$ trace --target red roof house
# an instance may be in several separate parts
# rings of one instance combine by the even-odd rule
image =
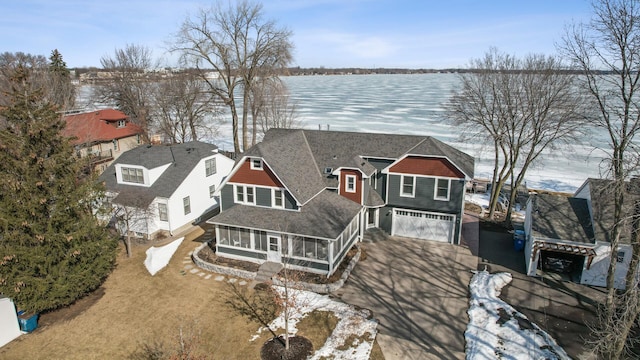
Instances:
[[[91,157],[91,165],[95,170],[102,171],[122,153],[141,144],[143,131],[141,127],[131,122],[126,114],[118,110],[112,109],[104,109],[84,113],[65,115],[66,126],[62,135],[72,138],[72,142],[76,147],[78,157]]]

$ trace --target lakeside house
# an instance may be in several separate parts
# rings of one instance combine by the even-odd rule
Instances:
[[[329,276],[335,271],[349,249],[361,239],[366,229],[378,228],[392,235],[413,238],[417,241],[428,240],[459,244],[464,204],[465,182],[473,178],[474,158],[432,137],[311,130],[269,129],[262,142],[243,153],[218,190],[221,212],[208,221],[216,230],[216,252],[218,256],[260,263],[269,262],[286,263],[292,268]]]
[[[91,170],[101,173],[115,160],[123,153],[142,144],[143,129],[132,123],[126,114],[113,108],[93,111],[67,115],[63,117],[66,125],[62,132],[64,136],[71,138],[76,151],[76,156],[88,159]]]
[[[631,221],[623,221],[618,248],[612,249],[610,236],[613,225],[613,188],[611,180],[588,178],[572,196],[541,194],[531,195],[527,203],[525,222],[525,244],[524,253],[527,276],[539,276],[548,271],[562,274],[564,278],[584,285],[605,286],[612,251],[616,252],[615,288],[622,289],[625,285],[625,278],[632,256],[631,240],[632,234]],[[640,180],[634,179],[626,183],[627,191],[622,212],[630,214],[634,211],[635,202],[640,200]]]
[[[234,161],[218,152],[217,146],[199,141],[192,141],[180,144],[164,145],[143,145],[125,152],[108,167],[99,178],[105,185],[107,198],[114,209],[115,216],[120,232],[131,231],[136,237],[148,238],[173,234],[214,213],[219,207],[215,193],[223,178],[231,171]]]

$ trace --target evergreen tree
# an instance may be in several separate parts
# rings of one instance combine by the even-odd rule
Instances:
[[[82,172],[81,164],[75,160],[69,139],[63,137],[60,132],[65,123],[56,111],[56,107],[47,101],[43,89],[30,82],[30,67],[18,66],[10,81],[9,104],[0,111],[0,202],[0,293],[13,299],[19,307],[29,311],[38,312],[67,305],[100,286],[114,266],[117,242],[97,220],[93,215],[92,205],[96,204],[101,192],[96,181],[89,179],[80,180]]]
[[[74,106],[75,100],[75,89],[71,81],[70,72],[59,51],[55,48],[49,58],[49,95],[50,101],[57,105],[59,110],[66,110]]]

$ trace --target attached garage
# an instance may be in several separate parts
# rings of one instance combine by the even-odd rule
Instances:
[[[392,235],[406,237],[437,241],[453,243],[456,216],[449,214],[426,212],[413,210],[397,209],[393,209]]]

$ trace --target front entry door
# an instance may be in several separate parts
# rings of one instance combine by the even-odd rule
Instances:
[[[372,209],[368,209],[367,214],[367,228],[377,227],[377,215],[378,209],[370,208]]]
[[[279,236],[268,236],[268,241],[267,260],[273,262],[281,262],[280,244],[280,240],[281,240]]]

